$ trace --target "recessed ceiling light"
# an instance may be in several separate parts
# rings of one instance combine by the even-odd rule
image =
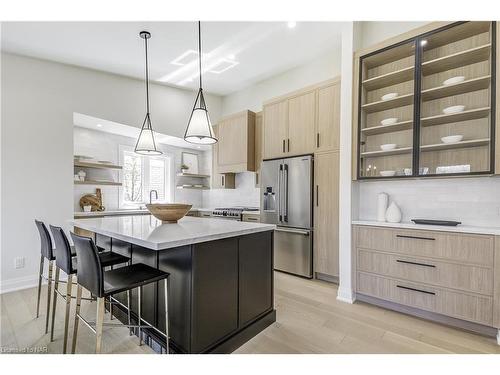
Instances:
[[[292,28],[296,27],[296,24],[298,24],[294,21],[290,21],[287,23],[288,27],[288,28]]]
[[[191,62],[196,60],[198,55],[198,52],[194,50],[187,50],[187,51],[183,53],[172,61],[171,62],[172,65],[183,66]]]
[[[101,128],[103,125],[99,123],[95,125],[97,126],[95,127]]]
[[[210,73],[219,74],[220,74],[230,69],[239,64],[239,62],[233,60],[225,59],[221,59],[221,60],[214,65],[213,65],[209,71]]]
[[[424,39],[420,41],[420,46],[422,46],[422,47],[427,45],[428,43],[429,42],[425,39]]]

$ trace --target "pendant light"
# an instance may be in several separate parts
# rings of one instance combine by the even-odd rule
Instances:
[[[149,81],[148,58],[148,39],[151,38],[151,34],[146,31],[141,31],[139,35],[145,42],[145,65],[146,87],[146,114],[134,151],[139,154],[148,155],[160,155],[163,153],[161,151],[157,150],[152,127],[150,116],[149,91]]]
[[[187,142],[195,144],[213,144],[218,141],[215,137],[211,124],[203,93],[202,84],[202,77],[201,60],[202,56],[201,47],[201,23],[199,20],[198,25],[198,39],[199,47],[198,51],[199,55],[199,89],[184,137]]]

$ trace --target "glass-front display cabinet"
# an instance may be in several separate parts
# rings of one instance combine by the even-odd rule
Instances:
[[[492,174],[494,169],[495,59],[495,22],[457,22],[398,44],[361,57],[360,61],[358,103],[358,179],[420,177],[428,176]]]

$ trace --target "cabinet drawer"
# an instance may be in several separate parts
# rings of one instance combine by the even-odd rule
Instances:
[[[425,310],[438,313],[465,320],[492,326],[493,302],[491,297],[472,294],[461,293],[440,288],[425,286],[420,284],[367,274],[358,271],[357,278],[357,289],[358,293]]]
[[[457,289],[489,295],[493,295],[493,270],[489,268],[479,267],[478,266],[457,264],[440,261],[382,253],[363,249],[358,249],[357,256],[357,264],[358,270],[401,279]]]
[[[242,221],[247,222],[260,222],[260,214],[243,214],[242,217]]]
[[[493,236],[469,234],[415,230],[404,230],[359,226],[357,233],[357,247],[392,252],[414,256],[420,256],[445,259],[456,261],[460,261],[492,267],[493,263],[494,243]]]

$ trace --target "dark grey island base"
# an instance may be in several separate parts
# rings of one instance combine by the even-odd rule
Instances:
[[[273,230],[156,251],[100,234],[95,235],[97,245],[117,253],[131,257],[133,263],[144,263],[170,273],[169,308],[170,330],[170,349],[177,353],[230,353],[275,321],[273,285]],[[161,331],[165,331],[163,283],[149,285],[143,288],[142,305],[142,317]],[[165,341],[154,329],[144,329],[145,341],[157,351],[164,351]],[[121,305],[114,305],[113,314],[126,325],[127,316]],[[137,315],[137,292],[133,291],[131,305],[133,320]],[[126,304],[126,292],[114,296],[119,302]]]

